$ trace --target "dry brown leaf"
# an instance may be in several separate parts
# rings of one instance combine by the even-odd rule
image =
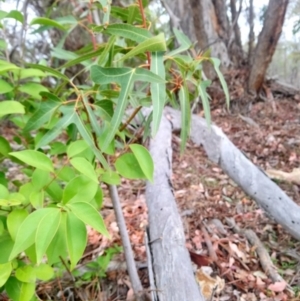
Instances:
[[[284,291],[285,287],[286,289],[287,283],[284,281],[280,281],[282,282],[276,282],[272,284],[271,283],[268,287],[268,289],[274,292],[280,292]]]

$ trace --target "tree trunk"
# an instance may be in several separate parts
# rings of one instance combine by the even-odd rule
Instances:
[[[262,86],[265,76],[268,67],[270,63],[276,47],[278,41],[281,34],[282,28],[284,21],[286,10],[288,4],[288,0],[270,0],[265,16],[263,28],[258,38],[258,42],[255,51],[248,81],[248,91],[252,94],[257,94]]]
[[[248,51],[248,64],[251,65],[252,63],[253,53],[255,37],[254,30],[254,13],[253,0],[250,0],[249,9],[249,14],[248,18],[249,26],[249,34]]]

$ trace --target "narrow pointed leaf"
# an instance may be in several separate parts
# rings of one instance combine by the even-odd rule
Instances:
[[[138,43],[140,43],[152,37],[151,33],[146,29],[136,27],[130,24],[122,23],[124,24],[112,24],[108,26],[107,27],[104,32],[107,33],[114,35],[123,37],[123,38],[132,40]]]
[[[206,90],[206,89],[209,84],[209,82],[207,81],[203,82],[201,82],[199,88],[199,92],[202,102],[204,110],[206,120],[208,125],[212,124],[211,123],[211,121],[210,106],[208,96]]]
[[[187,88],[185,84],[184,84],[179,91],[179,97],[181,109],[181,125],[182,123],[181,133],[180,138],[181,136],[181,154],[184,151],[188,137],[189,137],[190,129],[191,114],[189,97],[189,93]]]
[[[92,66],[91,69],[91,79],[97,84],[103,84],[103,85],[115,82],[120,84],[124,82],[124,78],[126,79],[131,74],[134,72],[132,68],[125,68],[127,67],[119,68],[113,68],[111,67],[105,68],[98,66]]]
[[[43,17],[37,17],[39,18],[34,18],[30,23],[30,25],[43,25],[48,26],[55,27],[61,30],[66,30],[66,28],[57,22],[51,19],[50,19]]]
[[[168,52],[168,56],[173,56],[177,54],[181,53],[191,48],[193,44],[185,34],[175,28],[173,30],[177,40],[179,42],[180,46],[180,47],[174,50],[169,53]]]
[[[44,154],[40,152],[33,150],[24,150],[22,151],[8,153],[12,156],[29,165],[42,170],[52,172],[54,171],[52,162],[50,158],[49,158]]]
[[[42,65],[37,64],[33,64],[29,63],[30,64],[26,64],[26,66],[41,70],[47,72],[52,75],[59,78],[63,79],[67,81],[69,81],[69,78],[65,75],[58,71],[50,67]]]
[[[69,108],[64,108],[63,113],[64,111],[64,116],[58,121],[56,125],[43,136],[37,143],[35,148],[37,149],[43,146],[47,145],[59,135],[65,127],[66,128],[70,123],[75,123],[75,119],[76,113],[74,108],[72,107],[67,107]]]
[[[89,225],[102,234],[106,236],[110,236],[106,228],[102,217],[98,211],[91,205],[89,203],[81,202],[75,202],[77,203],[73,203],[67,204],[67,206],[71,211],[75,215],[83,222],[88,225]]]
[[[144,53],[148,51],[151,52],[155,52],[166,51],[167,47],[166,48],[165,38],[163,33],[160,33],[160,34],[147,40],[142,42],[137,46],[130,51],[120,59],[122,61],[142,53]]]

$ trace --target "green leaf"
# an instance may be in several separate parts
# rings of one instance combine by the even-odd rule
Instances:
[[[66,186],[63,193],[62,204],[66,204],[70,202],[87,202],[91,201],[94,197],[98,189],[98,182],[91,181],[90,179],[83,175],[79,175],[81,176],[76,177],[69,182]]]
[[[121,180],[119,175],[116,172],[112,171],[105,171],[101,176],[101,181],[110,185],[119,185],[121,184]]]
[[[59,225],[61,221],[61,214],[60,209],[56,208],[58,209],[51,208],[52,210],[48,212],[50,213],[45,214],[38,224],[37,227],[35,238],[36,254],[36,260],[38,264],[40,263],[49,245],[53,239],[58,229]]]
[[[9,198],[9,192],[8,190],[4,185],[0,184],[0,199],[5,199]]]
[[[25,150],[21,151],[8,153],[10,155],[29,165],[34,167],[45,171],[54,172],[53,165],[51,159],[49,158],[44,154],[40,152],[33,150]]]
[[[43,281],[47,281],[54,277],[54,272],[53,268],[49,265],[44,263],[39,264],[41,265],[35,267],[36,277],[41,280]]]
[[[66,223],[67,213],[63,211],[61,213],[61,222],[60,224],[57,232],[50,244],[46,252],[49,266],[50,265],[52,265],[56,263],[61,263],[61,258],[62,258],[66,259],[68,255],[67,249],[66,234],[67,236],[66,229]]]
[[[0,74],[3,73],[7,72],[8,71],[16,70],[20,69],[20,68],[13,64],[6,61],[0,60]]]
[[[30,25],[44,25],[58,28],[58,29],[63,30],[63,31],[67,29],[59,23],[51,19],[50,19],[43,17],[37,17],[39,18],[34,18],[30,23]]]
[[[4,137],[0,136],[0,155],[1,153],[4,157],[8,157],[9,152],[11,152],[11,148],[9,143]]]
[[[179,97],[181,109],[181,122],[182,126],[181,133],[180,137],[181,137],[181,152],[182,154],[184,150],[186,145],[187,140],[189,136],[190,131],[191,113],[190,107],[189,94],[189,93],[185,83],[180,89],[179,92]]]
[[[14,87],[9,83],[6,80],[0,79],[0,94],[3,94],[13,91]]]
[[[49,171],[42,170],[38,169],[37,169],[33,172],[32,177],[32,185],[35,191],[39,191],[49,184],[53,179],[51,176]]]
[[[30,196],[30,202],[32,206],[36,209],[43,208],[44,202],[44,198],[45,198],[44,194],[44,190],[40,190],[42,191],[33,191]]]
[[[138,43],[139,43],[143,42],[152,37],[151,33],[146,29],[136,27],[130,24],[126,24],[124,23],[122,24],[112,24],[108,25],[104,32],[110,34],[123,37],[123,38],[132,40]]]
[[[46,77],[46,74],[42,71],[38,69],[33,68],[30,68],[26,69],[21,69],[14,72],[15,78],[16,79],[21,80],[19,79],[24,79],[30,77]]]
[[[89,225],[96,230],[102,234],[108,237],[110,235],[109,234],[106,228],[102,217],[98,211],[91,205],[89,203],[83,202],[77,202],[75,203],[68,203],[67,206],[71,211],[73,213],[83,222],[88,225]]]
[[[16,269],[16,271],[15,275],[18,280],[22,282],[30,283],[34,283],[36,280],[36,274],[35,270],[32,266],[26,265],[27,266],[23,266]]]
[[[99,137],[101,135],[101,131],[99,121],[96,117],[93,110],[92,109],[89,102],[87,100],[83,92],[82,95],[82,99],[85,107],[87,111],[92,128],[95,134]]]
[[[221,61],[219,59],[215,58],[210,58],[210,60],[213,64],[215,70],[220,80],[221,85],[225,95],[226,99],[227,108],[229,108],[230,102],[230,98],[228,88],[225,80],[222,73],[221,72],[219,68],[221,63]]]
[[[9,258],[9,260],[11,260],[15,257],[21,252],[33,245],[35,241],[35,236],[37,228],[37,226],[44,216],[48,214],[49,212],[53,211],[57,212],[57,209],[53,208],[44,208],[35,211],[26,217],[26,218],[22,223],[18,230],[14,246]]]
[[[164,78],[165,77],[164,73],[165,74],[163,62],[162,63],[160,67],[161,68],[155,69],[150,71],[144,68],[137,68],[135,69],[134,80],[136,81],[140,81],[152,83],[165,84],[166,82]],[[156,75],[156,72],[160,72],[158,73]]]
[[[26,218],[28,216],[28,212],[24,209],[16,209],[14,210],[8,214],[7,219],[7,227],[12,239],[15,240],[17,235],[18,229],[19,231],[20,226]]]
[[[98,184],[98,178],[93,166],[92,165],[89,161],[84,158],[80,157],[77,157],[72,159],[71,158],[70,162],[75,169],[76,169],[85,176]]]
[[[28,82],[23,84],[19,87],[19,91],[20,91],[29,95],[36,99],[39,99],[40,101],[41,97],[40,92],[48,92],[48,89],[44,86],[38,83],[30,82]]]
[[[87,242],[87,233],[85,224],[71,212],[67,212],[66,229],[66,236],[68,251],[71,263],[71,265],[70,269],[73,270],[78,262],[81,258],[84,252]]]
[[[79,154],[88,148],[88,144],[83,140],[77,140],[77,141],[70,143],[70,144],[67,149],[67,154],[69,159]]]
[[[157,133],[160,123],[164,106],[166,101],[166,84],[164,83],[154,83],[152,82],[150,87],[151,93],[151,97],[153,105],[153,113],[152,132],[152,136],[153,136]],[[161,52],[154,52],[153,54],[152,52],[151,67],[151,71],[155,74],[160,75],[164,80],[165,78],[165,69],[163,61],[163,53]]]
[[[54,156],[55,155],[61,155],[66,153],[67,148],[66,144],[59,141],[58,141],[51,143],[50,148],[51,146],[50,155]]]
[[[99,57],[97,62],[99,66],[100,65],[106,65],[104,64],[107,58],[109,53],[114,46],[115,44],[116,38],[117,37],[114,36],[110,37],[103,51]]]
[[[103,155],[95,145],[92,137],[88,130],[86,128],[83,122],[77,114],[75,116],[75,124],[79,132],[82,137],[93,151],[96,157],[105,169],[109,169],[109,166],[106,160]]]
[[[45,65],[33,64],[26,64],[26,66],[27,66],[44,71],[58,78],[60,78],[68,82],[69,82],[69,78],[65,75],[58,71],[50,67],[44,66]]]
[[[136,158],[134,154],[130,153],[126,153],[128,154],[124,154],[117,159],[115,163],[115,167],[118,173],[122,176],[129,179],[145,179],[146,177],[140,166],[140,165]]]
[[[184,34],[180,31],[175,28],[174,27],[173,31],[180,45],[180,47],[174,50],[169,53],[168,52],[168,56],[174,56],[189,49],[193,46],[193,44],[185,34]]]
[[[76,58],[71,60],[59,67],[61,69],[66,68],[79,64],[83,62],[91,59],[96,57],[102,53],[104,49],[102,47],[98,49],[80,56]],[[92,62],[93,61],[89,62],[92,63]]]
[[[69,166],[63,166],[57,173],[57,178],[63,181],[68,182],[72,180],[72,179],[76,177],[76,173],[75,173],[74,169]]]
[[[161,33],[160,34],[154,37],[152,37],[142,42],[137,46],[130,51],[120,59],[122,61],[142,53],[144,53],[148,51],[151,52],[155,52],[166,51],[167,47],[166,46],[164,35],[165,34]]]
[[[24,106],[20,103],[16,101],[1,101],[0,104],[0,118],[6,115],[13,114],[25,114]]]
[[[25,126],[24,131],[27,132],[38,129],[43,125],[48,122],[49,122],[51,118],[58,108],[59,108],[60,104],[54,101],[49,100],[45,102],[41,102],[38,110],[30,117]]]
[[[9,263],[0,264],[0,288],[5,284],[9,277],[12,271],[12,266],[11,262],[7,262]]]
[[[62,110],[64,114],[65,115],[61,118],[59,120],[54,127],[45,134],[37,143],[35,148],[37,149],[48,144],[58,136],[62,131],[65,128],[70,124],[74,123],[76,114],[75,109],[72,107],[64,107]]]
[[[0,264],[4,264],[8,262],[10,254],[13,248],[14,243],[9,234],[5,231],[0,237],[0,251],[1,249],[0,256]]]
[[[1,15],[0,20],[5,18],[9,18],[14,19],[20,22],[21,23],[25,22],[24,21],[24,18],[21,12],[16,10],[12,10],[8,13],[7,13],[3,11],[1,11]]]
[[[199,92],[202,102],[204,110],[206,120],[208,125],[212,124],[211,123],[211,121],[210,106],[208,96],[206,90],[210,83],[210,81],[203,81],[202,83],[201,81],[199,88]]]
[[[30,301],[34,295],[35,291],[35,283],[27,283],[21,282],[14,277],[10,277],[7,282],[5,286],[5,289],[9,297],[10,298],[14,301]]]
[[[144,174],[147,179],[152,182],[153,181],[154,165],[152,158],[148,151],[144,146],[137,144],[132,144],[129,146],[133,153],[135,157],[138,162],[140,167]]]

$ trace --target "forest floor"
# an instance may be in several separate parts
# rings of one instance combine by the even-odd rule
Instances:
[[[177,135],[173,135],[173,175],[172,180],[179,211],[181,215],[186,235],[186,245],[198,271],[202,265],[210,265],[211,278],[198,273],[199,282],[203,284],[211,282],[219,285],[211,300],[243,300],[247,301],[266,300],[300,300],[300,243],[292,238],[284,229],[267,216],[218,166],[209,161],[203,149],[189,143],[184,154],[180,155],[180,141]],[[254,102],[246,115],[228,113],[222,105],[212,103],[212,121],[219,126],[235,145],[248,156],[252,162],[264,170],[271,169],[289,172],[300,166],[300,102],[294,99],[278,99],[273,102]],[[110,199],[106,195],[102,211],[111,239],[105,239],[93,230],[89,228],[89,244],[77,273],[75,280],[58,279],[50,283],[39,285],[40,296],[53,295],[54,286],[56,291],[54,300],[69,300],[67,288],[75,293],[75,300],[127,300],[133,295],[123,255],[115,246],[122,246]],[[145,200],[145,184],[141,181],[124,180],[119,190],[122,206],[141,279],[144,286],[148,286],[146,258],[144,240],[144,231],[147,224],[147,210]],[[278,272],[286,282],[273,284],[266,271],[262,269],[260,260],[257,255],[255,246],[250,245],[244,235],[235,233],[227,226],[226,218],[233,218],[240,228],[253,230],[263,244]],[[296,202],[300,205],[300,185],[285,181],[277,181],[278,185]],[[210,241],[218,259],[218,264],[211,261],[207,245]],[[110,261],[105,278],[102,269]],[[64,297],[58,292],[64,289]],[[85,267],[88,261],[91,268]],[[286,284],[290,286],[288,290]]]

